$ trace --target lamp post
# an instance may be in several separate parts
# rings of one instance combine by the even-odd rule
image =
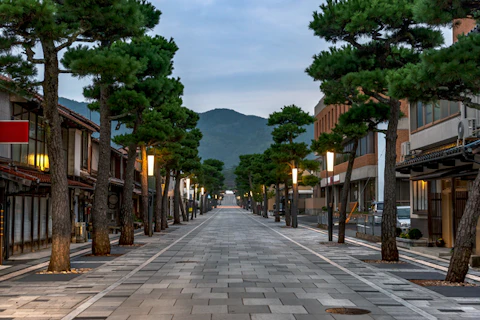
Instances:
[[[186,187],[187,191],[186,204],[186,213],[187,217],[189,216],[190,202],[189,195],[190,197],[190,178],[186,178]],[[191,218],[193,219],[193,211],[192,209],[192,214]]]
[[[153,226],[153,194],[150,195],[150,191],[149,193],[149,197],[148,218],[148,233],[149,237],[152,237],[153,231],[152,224]],[[153,155],[148,155],[147,158],[147,174],[149,177],[154,176],[154,168],[155,156]]]
[[[202,216],[205,211],[204,193],[205,191],[204,187],[201,187],[200,196],[200,206],[201,210],[200,211],[200,216],[201,214]]]
[[[332,192],[329,192],[329,180],[328,171],[332,172],[332,181],[333,179],[334,156],[334,152],[327,152],[326,157],[326,175],[327,179],[326,192],[327,207],[328,219],[328,235],[329,241],[333,241],[333,205],[332,201],[333,187],[332,188]]]
[[[292,167],[292,182],[293,186],[292,205],[292,227],[297,229],[298,225],[298,168],[294,167],[293,169]]]

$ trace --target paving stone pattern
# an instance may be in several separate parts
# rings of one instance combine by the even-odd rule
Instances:
[[[84,310],[72,319],[103,319],[118,320],[135,319],[250,320],[379,319],[480,319],[480,297],[450,298],[411,283],[397,274],[417,270],[427,273],[432,270],[412,263],[409,268],[379,267],[358,260],[376,254],[373,250],[352,245],[332,246],[320,243],[327,241],[326,236],[307,229],[282,228],[284,224],[252,215],[241,209],[216,209],[179,227],[171,227],[168,232],[138,239],[144,246],[129,250],[123,255],[114,259],[81,257],[75,261],[76,265],[98,266],[91,272],[69,279],[37,281],[38,275],[27,275],[0,283],[0,318],[60,319],[77,310]],[[330,314],[325,310],[334,307],[352,307],[370,310],[370,314],[357,316]],[[169,249],[158,255],[165,248]]]

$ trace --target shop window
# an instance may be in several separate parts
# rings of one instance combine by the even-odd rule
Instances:
[[[20,145],[12,145],[12,157],[14,161],[29,165],[40,169],[41,170],[45,170],[49,168],[49,164],[46,146],[45,124],[43,117],[31,112],[24,108],[16,104],[14,104],[12,119],[16,119],[29,120],[29,143]]]
[[[413,181],[412,185],[413,189],[413,212],[417,211],[424,212],[428,210],[428,197],[427,182],[422,180],[418,180],[420,181]]]

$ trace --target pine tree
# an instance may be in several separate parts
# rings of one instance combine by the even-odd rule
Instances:
[[[465,36],[459,36],[458,41],[451,46],[426,51],[421,57],[421,61],[408,64],[403,68],[389,74],[389,94],[401,98],[407,98],[411,101],[433,102],[443,99],[460,102],[469,107],[480,110],[480,105],[473,99],[480,94],[480,35],[477,31]],[[469,192],[465,209],[457,229],[453,253],[445,281],[464,282],[469,268],[469,260],[474,248],[476,235],[476,229],[480,215],[480,170]],[[454,27],[463,21],[457,19],[470,18],[478,13],[480,3],[476,1],[418,0],[414,8],[416,21],[428,23],[434,27],[453,23]]]
[[[385,0],[328,0],[320,6],[320,12],[315,12],[310,27],[316,35],[332,44],[329,50],[316,55],[312,64],[307,70],[308,74],[316,80],[322,81],[321,88],[326,96],[326,104],[364,103],[368,101],[378,109],[389,108],[388,126],[386,132],[384,208],[382,220],[382,260],[398,261],[398,252],[395,239],[396,221],[396,175],[395,171],[396,157],[397,127],[400,116],[400,102],[397,98],[388,96],[387,74],[404,66],[408,63],[417,62],[422,51],[439,45],[444,41],[440,32],[414,21],[412,8],[414,0],[389,1]],[[337,41],[343,44],[338,46]]]
[[[100,38],[123,32],[129,28],[136,29],[145,24],[144,15],[138,10],[140,2],[129,0],[108,0],[99,2],[66,0],[62,1],[48,0],[41,1],[33,0],[0,0],[0,26],[3,32],[0,43],[0,70],[11,74],[15,81],[25,81],[35,74],[33,65],[42,65],[44,70],[44,79],[40,83],[43,89],[43,108],[47,126],[47,147],[49,152],[50,172],[52,179],[52,218],[53,222],[52,253],[48,271],[65,271],[70,269],[70,254],[69,250],[71,226],[70,217],[64,213],[69,211],[68,204],[68,187],[62,143],[61,126],[61,119],[57,109],[59,78],[60,73],[68,72],[60,69],[59,56],[61,51],[70,47],[77,41],[94,42]],[[40,44],[42,57],[40,59],[37,44]],[[15,49],[20,49],[21,54],[15,54]]]

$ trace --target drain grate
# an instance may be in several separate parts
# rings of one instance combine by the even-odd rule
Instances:
[[[185,263],[198,263],[198,261],[177,261],[176,263],[180,264],[180,263],[184,264]]]
[[[371,311],[363,309],[353,308],[330,308],[325,310],[326,312],[335,314],[354,315],[362,315],[371,313]]]

